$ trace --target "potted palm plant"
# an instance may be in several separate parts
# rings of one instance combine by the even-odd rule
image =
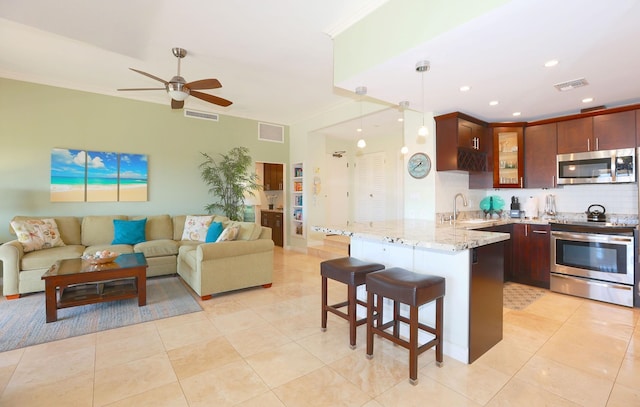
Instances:
[[[260,189],[257,173],[249,171],[252,162],[248,147],[235,147],[225,154],[220,153],[220,159],[217,161],[207,153],[201,153],[205,160],[200,165],[202,179],[209,187],[209,191],[218,201],[207,205],[204,208],[210,213],[220,213],[232,220],[239,221],[243,220],[245,193],[254,197],[256,191]]]

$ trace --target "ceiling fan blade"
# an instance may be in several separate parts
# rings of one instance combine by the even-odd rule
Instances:
[[[195,91],[191,91],[190,94],[195,97],[208,102],[225,107],[231,105],[232,103],[231,101],[212,95],[200,92]]]
[[[128,68],[131,70],[138,73],[148,77],[156,80],[163,83],[165,86],[168,85],[168,82],[162,79],[150,74],[143,71],[138,70],[133,68]]]
[[[125,88],[123,89],[117,89],[117,91],[133,91],[150,90],[166,90],[166,88]]]
[[[222,87],[221,83],[216,79],[204,79],[187,83],[185,86],[192,90],[215,89]]]
[[[171,101],[171,108],[174,109],[182,109],[184,105],[184,101],[180,101],[173,99]]]

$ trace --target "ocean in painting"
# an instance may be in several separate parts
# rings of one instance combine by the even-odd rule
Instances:
[[[144,186],[148,183],[146,179],[132,179],[124,178],[119,180],[116,178],[99,178],[93,177],[86,180],[87,189],[98,189],[115,187],[119,184],[123,187]],[[75,177],[53,176],[51,178],[51,189],[54,191],[62,191],[85,186],[85,177]]]

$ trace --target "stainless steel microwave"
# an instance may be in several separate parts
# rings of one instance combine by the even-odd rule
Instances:
[[[609,150],[605,150],[557,155],[557,185],[570,184],[616,183],[625,183],[636,182],[636,151],[634,147],[629,149]]]

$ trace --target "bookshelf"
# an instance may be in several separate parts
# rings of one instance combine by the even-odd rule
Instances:
[[[305,237],[304,206],[304,200],[303,163],[295,163],[292,167],[292,219],[292,236],[304,238]]]

